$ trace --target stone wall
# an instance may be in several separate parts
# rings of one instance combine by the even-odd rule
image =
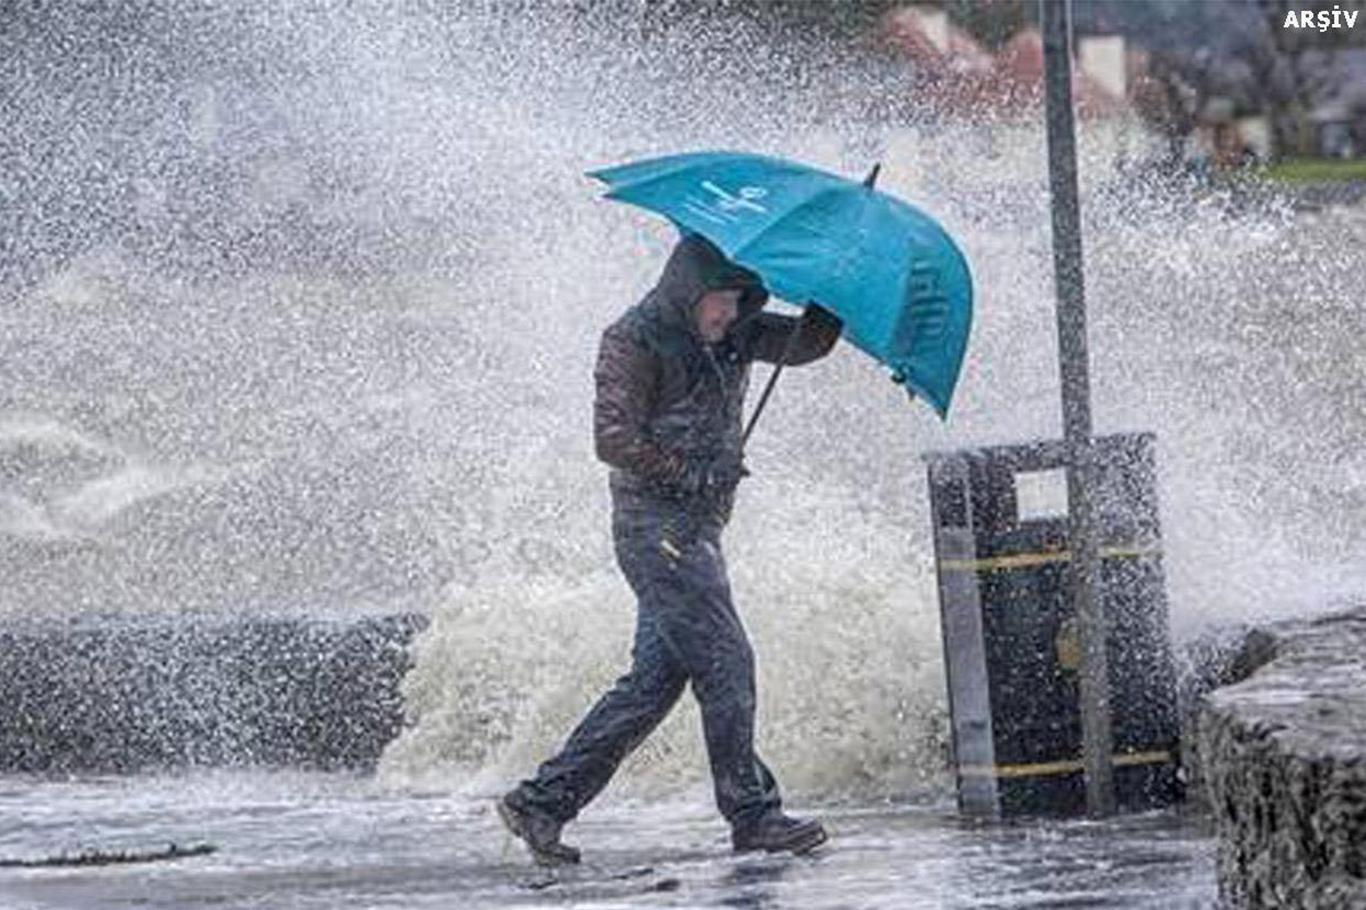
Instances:
[[[1218,870],[1221,899],[1229,908],[1306,908],[1366,908],[1366,607],[1318,619],[1266,627],[1264,646],[1257,648],[1265,662],[1243,681],[1206,694],[1197,721],[1198,767],[1219,839]]]

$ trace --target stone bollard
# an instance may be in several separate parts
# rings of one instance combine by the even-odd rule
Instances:
[[[1316,620],[1271,626],[1270,660],[1242,682],[1206,695],[1197,720],[1198,752],[1208,800],[1218,834],[1218,874],[1221,900],[1229,908],[1302,908],[1308,910],[1366,908],[1366,607]]]

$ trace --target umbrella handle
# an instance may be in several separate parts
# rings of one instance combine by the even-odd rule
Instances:
[[[782,371],[794,349],[802,328],[801,320],[796,320],[789,334],[779,361],[771,374],[759,401],[744,431],[742,438],[741,450],[743,450],[765,406]]]

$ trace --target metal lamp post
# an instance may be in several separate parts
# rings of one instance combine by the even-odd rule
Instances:
[[[1115,809],[1112,761],[1112,740],[1106,643],[1106,618],[1097,596],[1099,558],[1091,493],[1093,487],[1092,431],[1072,88],[1069,6],[1068,0],[1040,0],[1042,13],[1046,111],[1059,348],[1064,439],[1069,454],[1067,472],[1070,525],[1070,584],[1082,648],[1081,705],[1084,768],[1088,811],[1093,818],[1111,815]]]

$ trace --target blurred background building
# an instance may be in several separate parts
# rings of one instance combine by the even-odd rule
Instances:
[[[1166,163],[1175,166],[1204,163],[1225,167],[1257,161],[1366,158],[1366,0],[1071,0],[1077,61],[1075,93],[1081,115],[1093,129],[1104,122],[1135,122],[1164,141]],[[893,0],[807,3],[800,0],[742,0],[726,4],[727,15],[743,15],[805,30],[842,33],[865,52],[887,55],[889,64],[906,68],[910,106],[999,123],[1038,116],[1042,67],[1038,0],[929,0],[910,4]],[[1288,12],[1338,13],[1338,28],[1286,28]],[[645,0],[658,11],[679,5],[668,0]],[[1357,13],[1350,28],[1342,16]]]
[[[1166,139],[1173,162],[1204,158],[1222,166],[1287,157],[1366,158],[1366,2],[1311,3],[1258,0],[1073,0],[1077,63],[1075,92],[1081,117],[1096,120],[1136,117]],[[904,53],[918,74],[918,84],[950,108],[998,116],[1036,116],[1041,101],[1042,55],[1035,0],[953,0],[891,8],[882,14],[881,29],[890,45]],[[1358,13],[1351,26],[1323,29],[1286,28],[1288,12]]]

